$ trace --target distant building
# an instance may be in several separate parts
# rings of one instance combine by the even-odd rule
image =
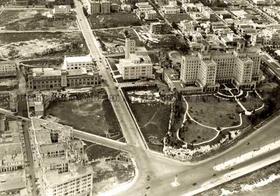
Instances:
[[[0,78],[3,77],[15,77],[17,74],[17,67],[15,62],[13,61],[0,61]]]
[[[219,89],[219,83],[227,82],[231,82],[239,88],[250,89],[255,89],[256,85],[260,80],[261,75],[260,66],[260,60],[259,51],[257,50],[255,51],[248,51],[241,53],[234,52],[228,53],[224,53],[220,52],[211,54],[204,54],[191,55],[183,56],[181,67],[181,73],[180,77],[181,81],[185,84],[195,84],[202,87],[207,92],[215,91]]]
[[[150,2],[139,2],[135,4],[137,8],[135,11],[135,12],[139,19],[148,20],[155,20],[157,18],[157,14],[153,7],[148,3]]]
[[[125,57],[127,60],[130,56],[130,54],[134,54],[136,50],[136,44],[135,40],[128,38],[126,38],[125,45]]]
[[[180,7],[178,6],[176,1],[169,1],[169,4],[167,5],[162,6],[162,11],[165,15],[172,14],[179,14],[180,12]]]
[[[91,14],[100,14],[101,12],[101,6],[99,1],[91,1],[90,4],[91,9],[89,10],[91,10]]]
[[[101,14],[107,14],[111,13],[111,4],[109,0],[104,0],[102,1],[101,2]]]
[[[160,22],[153,22],[155,23],[151,23],[150,26],[149,33],[151,34],[155,34],[157,35],[162,34],[166,34],[170,32],[170,28],[167,24]]]
[[[90,2],[91,9],[89,10],[91,10],[91,14],[110,14],[111,12],[111,1],[109,0],[94,0]]]
[[[71,11],[71,6],[69,5],[55,5],[53,9],[53,14],[69,14]]]

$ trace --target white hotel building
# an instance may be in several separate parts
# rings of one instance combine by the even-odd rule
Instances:
[[[204,90],[209,92],[218,90],[219,87],[219,83],[231,82],[239,88],[250,89],[255,89],[256,85],[260,80],[261,76],[260,65],[260,57],[258,49],[257,51],[246,51],[242,53],[237,53],[236,51],[228,53],[222,53],[222,52],[210,54],[204,54],[199,53],[197,54],[187,55],[182,58],[180,78],[183,83],[187,85],[196,85],[202,87]]]

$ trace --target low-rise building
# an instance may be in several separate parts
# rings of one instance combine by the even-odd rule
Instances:
[[[69,14],[71,11],[71,6],[69,5],[55,5],[53,9],[53,14]]]
[[[51,68],[33,68],[29,74],[28,73],[27,85],[28,89],[33,90],[56,90],[64,88],[76,88],[96,86],[100,84],[101,83],[101,79],[98,71],[95,71],[89,72],[84,68],[78,69],[62,70],[58,70]]]
[[[170,32],[170,28],[166,23],[158,22],[153,22],[155,23],[151,23],[150,26],[149,33],[152,34],[157,35],[162,34],[166,34]]]
[[[13,61],[0,61],[0,78],[3,77],[15,77],[17,74],[17,67],[15,62]]]
[[[153,8],[149,3],[150,2],[140,2],[136,3],[137,10],[136,8],[135,12],[139,19],[150,20],[155,20],[157,18],[157,14],[155,10]]]
[[[179,14],[180,12],[180,7],[178,6],[176,1],[169,1],[169,4],[167,5],[162,6],[161,11],[162,9],[162,11],[165,15],[172,14]]]
[[[89,54],[88,56],[84,56],[70,57],[66,57],[64,58],[64,62],[62,68],[62,69],[67,70],[73,70],[77,69],[79,70],[83,68],[85,68],[87,70],[93,70],[95,68],[96,64],[96,63]]]

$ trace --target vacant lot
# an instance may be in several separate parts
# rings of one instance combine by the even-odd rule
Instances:
[[[169,119],[170,115],[170,106],[159,103],[148,104],[134,103],[131,106],[133,112],[137,120],[143,134],[150,148],[157,150],[161,150],[162,146],[162,140],[163,138],[166,134],[168,130]]]
[[[239,117],[237,111],[236,113],[236,108],[238,107],[236,102],[232,102],[219,99],[213,96],[205,96],[201,97],[195,97],[190,99],[186,98],[189,104],[189,110],[190,114],[194,119],[203,124],[214,127],[225,127],[229,126],[236,125],[239,123]]]
[[[72,29],[77,29],[77,27],[76,18],[74,14],[61,15],[57,16],[53,16],[52,18],[48,18],[47,15],[50,14],[49,11],[27,10],[5,10],[2,14],[0,20],[0,26],[2,27],[6,27],[6,30],[54,30],[65,29],[63,30]]]
[[[47,116],[49,114],[58,118],[60,123],[66,124],[83,131],[103,136],[110,135],[113,139],[117,139],[123,136],[122,135],[121,130],[119,124],[112,107],[108,99],[101,99],[94,98],[90,99],[78,100],[75,101],[59,102],[51,105],[46,112]]]
[[[116,27],[127,26],[137,26],[141,25],[141,23],[137,16],[135,14],[131,13],[113,13],[109,15],[92,15],[89,17],[89,21],[93,29],[104,28]]]
[[[88,50],[83,37],[81,33],[77,32],[73,32],[71,33],[31,33],[33,34],[27,33],[6,33],[0,34],[0,58],[5,58],[14,59],[18,58],[22,59],[26,59],[42,57],[51,57],[58,56],[62,57],[65,55],[83,55],[88,54]]]

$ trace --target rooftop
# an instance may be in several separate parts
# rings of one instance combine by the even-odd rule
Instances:
[[[7,173],[0,173],[0,192],[1,192],[18,189],[22,189],[26,187],[25,176],[25,171],[23,170],[16,170],[18,171],[14,171]]]
[[[59,173],[56,171],[47,171],[45,175],[46,184],[51,187],[61,184],[70,180],[73,179],[90,174],[92,174],[93,170],[91,166],[82,166],[79,164],[74,164],[70,166],[72,171],[67,172],[63,173]]]

